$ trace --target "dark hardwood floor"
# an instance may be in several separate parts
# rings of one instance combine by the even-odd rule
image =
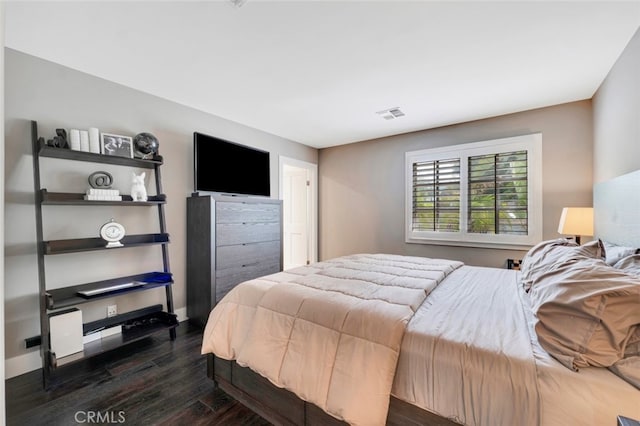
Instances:
[[[269,425],[269,423],[234,400],[219,389],[215,389],[212,381],[206,377],[206,358],[200,354],[202,330],[183,321],[177,328],[177,339],[171,342],[168,333],[161,333],[106,354],[57,370],[55,379],[49,390],[45,391],[42,386],[42,374],[40,370],[6,380],[6,397],[7,425],[66,425],[85,424],[164,425]]]

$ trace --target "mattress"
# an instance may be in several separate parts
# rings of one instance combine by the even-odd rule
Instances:
[[[568,369],[553,358],[539,345],[533,328],[536,320],[526,294],[519,283],[519,271],[465,265],[452,273],[430,295],[416,312],[406,329],[392,391],[395,397],[437,414],[467,425],[614,425],[618,415],[640,419],[640,391],[605,368],[582,368],[578,372]]]
[[[554,425],[580,424],[589,425],[614,424],[618,415],[640,419],[640,391],[604,368],[584,368],[577,372],[566,368],[549,355],[538,343],[534,329],[535,319],[526,294],[519,283],[519,271],[456,265],[445,273],[435,274],[438,278],[429,285],[426,298],[417,306],[403,302],[412,312],[404,328],[390,393],[397,398],[439,415],[467,425]],[[295,285],[297,276],[303,276],[306,284],[342,294],[359,280],[376,285],[381,284],[380,265],[363,265],[357,278],[339,273],[326,274],[327,263],[320,263],[296,271],[286,271],[240,284],[227,297],[231,303],[223,303],[212,312],[203,341],[203,353],[212,352],[224,359],[236,359],[237,352],[253,329],[268,331],[253,321],[256,308],[271,288],[285,292],[274,298],[269,309],[291,310],[293,321],[302,297],[295,296],[297,307],[287,308],[285,283]],[[213,327],[210,320],[214,318],[228,325],[216,332],[218,342],[214,343],[208,340]],[[393,263],[400,264],[405,259],[410,265],[417,258],[393,256]],[[378,257],[383,263],[391,261],[388,255],[366,255],[367,259]],[[380,289],[385,298],[397,297],[392,291]],[[331,260],[339,264],[354,260],[350,257]],[[252,354],[241,361],[251,368],[250,358],[260,354]],[[305,287],[298,295],[316,294]],[[327,324],[333,321],[323,318],[314,322]],[[405,278],[401,281],[415,285],[415,280]],[[227,317],[223,310],[233,312],[234,317]],[[277,347],[290,344],[284,340]],[[324,270],[324,277],[315,277]],[[369,366],[369,371],[375,371],[375,366]]]

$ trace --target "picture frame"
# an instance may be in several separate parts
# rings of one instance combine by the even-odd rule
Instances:
[[[107,133],[102,133],[100,141],[100,152],[104,155],[124,157],[129,158],[133,158],[133,142],[132,137]]]

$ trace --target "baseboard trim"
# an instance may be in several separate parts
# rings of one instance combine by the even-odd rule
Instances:
[[[38,369],[42,367],[41,359],[39,349],[25,354],[10,358],[5,360],[5,379],[9,379]]]

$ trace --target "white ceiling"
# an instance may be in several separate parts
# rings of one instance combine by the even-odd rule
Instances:
[[[403,133],[573,101],[591,98],[640,24],[640,2],[469,1],[288,1],[249,0],[239,9],[227,1],[119,1],[52,2],[9,1],[5,4],[6,46],[301,143],[320,148]],[[375,112],[399,106],[406,116],[387,121]]]

